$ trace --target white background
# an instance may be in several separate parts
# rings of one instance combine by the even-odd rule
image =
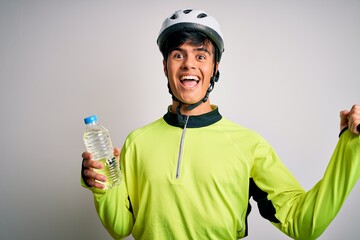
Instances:
[[[84,129],[83,118],[91,114],[98,114],[101,123],[110,130],[114,145],[121,146],[128,132],[162,117],[171,101],[162,69],[162,59],[156,44],[157,35],[163,20],[177,9],[191,7],[204,9],[219,20],[225,37],[225,52],[220,66],[221,78],[211,95],[211,103],[218,105],[223,116],[257,131],[271,143],[283,161],[306,189],[310,189],[322,176],[338,139],[339,111],[360,102],[360,1],[340,0],[206,1],[154,1],[76,0],[70,1],[34,0],[30,1],[2,0],[0,4],[0,82],[1,131],[0,206],[0,239],[111,239],[96,216],[91,193],[80,186],[81,153],[85,150],[81,137]],[[337,217],[323,235],[321,239],[357,239],[360,216],[360,185],[356,185]],[[254,202],[249,224],[249,239],[288,239],[259,215]]]

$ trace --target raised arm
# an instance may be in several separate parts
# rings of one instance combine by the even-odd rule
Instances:
[[[340,129],[343,131],[325,172],[322,178],[311,190],[307,191],[302,190],[298,183],[285,167],[281,164],[276,155],[270,148],[265,145],[259,147],[264,157],[259,157],[253,172],[253,178],[257,186],[268,194],[268,198],[271,202],[275,209],[275,216],[279,223],[273,222],[280,230],[295,239],[316,239],[322,234],[337,214],[349,194],[357,182],[360,176],[360,137],[358,128],[360,116],[360,109],[358,105],[354,105],[350,111],[342,111],[340,115],[341,117]]]

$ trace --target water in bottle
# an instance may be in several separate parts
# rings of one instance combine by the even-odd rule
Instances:
[[[105,183],[99,182],[106,185],[104,189],[109,189],[119,184],[120,182],[120,171],[118,163],[115,158],[113,154],[114,149],[112,144],[108,130],[98,123],[97,116],[95,115],[84,119],[86,126],[83,138],[87,151],[93,154],[94,160],[99,161],[104,165],[104,169],[93,169],[97,172],[107,177],[107,181]]]

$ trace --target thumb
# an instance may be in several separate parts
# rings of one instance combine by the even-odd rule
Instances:
[[[348,127],[348,118],[349,112],[348,110],[344,110],[340,112],[340,131],[341,131],[346,127]]]
[[[120,148],[116,147],[114,147],[114,155],[117,161],[119,161],[121,150]]]

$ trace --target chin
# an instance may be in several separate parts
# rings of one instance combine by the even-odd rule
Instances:
[[[182,103],[189,105],[194,104],[200,101],[202,99],[196,100],[190,99],[192,100],[188,99],[185,99],[181,101],[184,102]]]

